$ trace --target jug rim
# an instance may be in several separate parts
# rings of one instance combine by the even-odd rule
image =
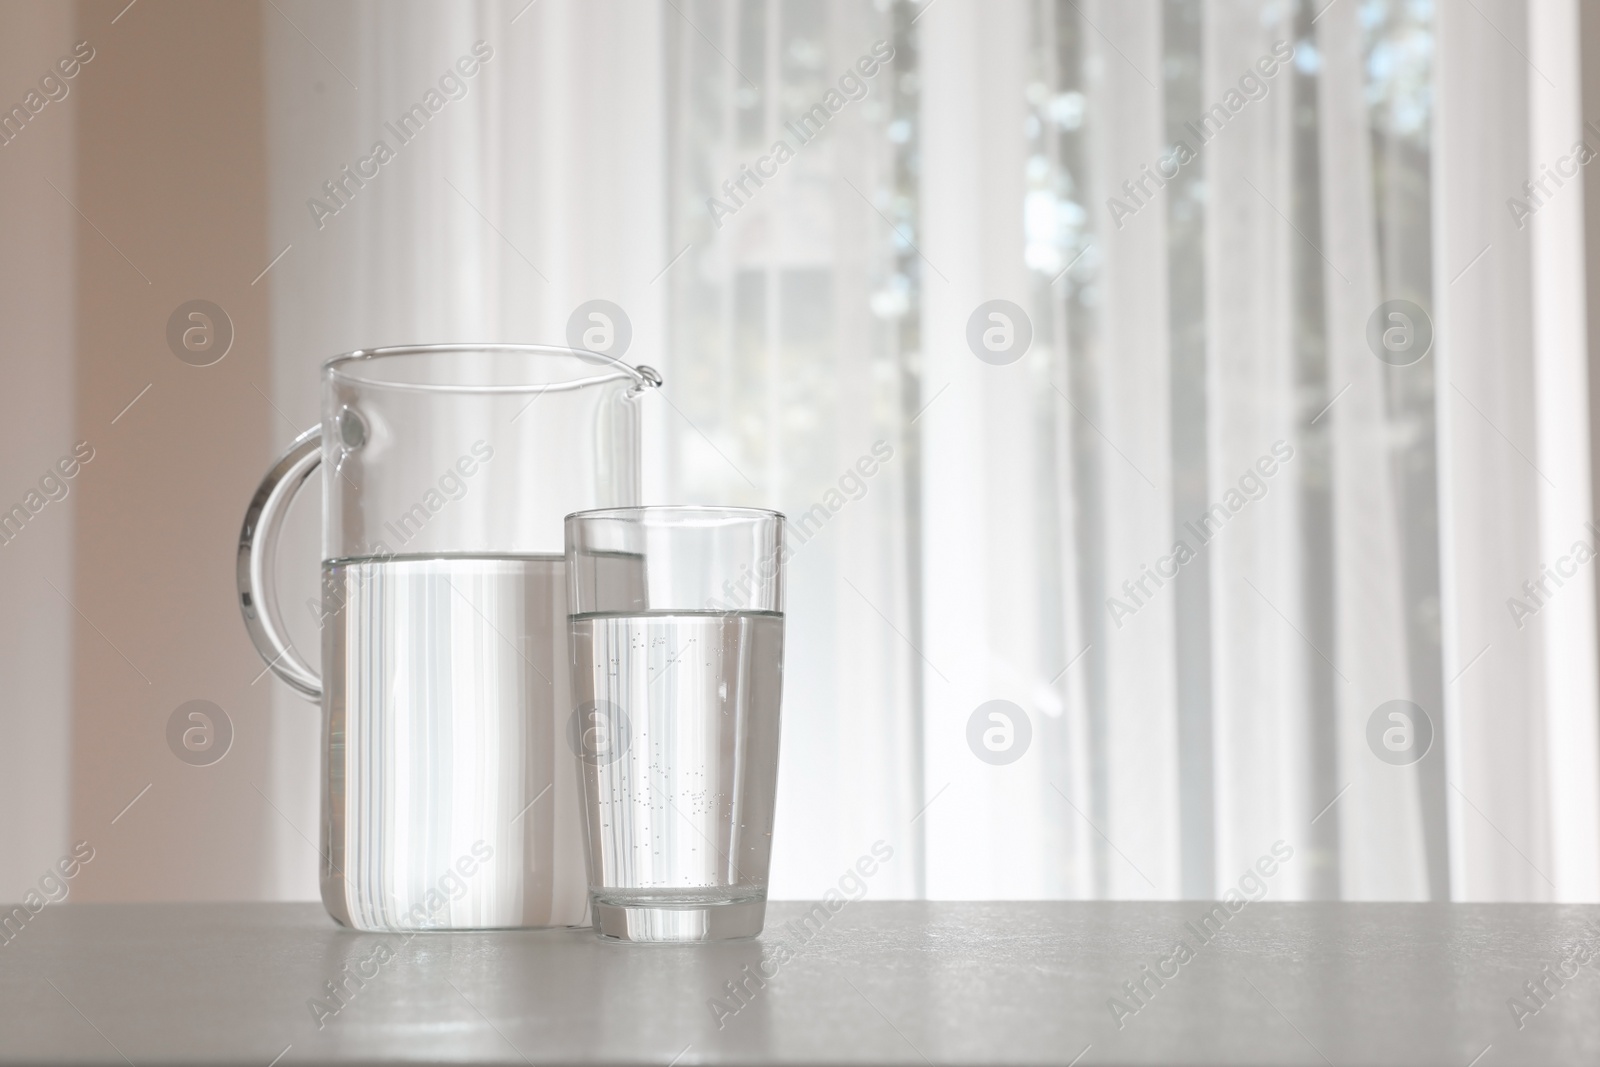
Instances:
[[[631,380],[636,391],[646,388],[658,388],[662,381],[659,372],[645,364],[634,365],[604,353],[559,346],[495,342],[491,343],[453,343],[388,346],[352,350],[329,358],[322,363],[324,374],[361,386],[419,392],[515,394],[570,391],[611,381]],[[573,357],[596,367],[598,373],[565,381],[494,384],[406,382],[359,374],[353,369],[387,358],[417,355],[433,355],[468,352],[507,353],[534,356]]]

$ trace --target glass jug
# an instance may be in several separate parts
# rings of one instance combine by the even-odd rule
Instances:
[[[365,931],[586,925],[587,895],[576,761],[568,746],[567,600],[562,518],[572,511],[639,502],[640,393],[661,383],[656,371],[590,352],[522,345],[440,345],[355,351],[322,365],[322,423],[299,437],[267,475],[249,505],[239,545],[238,580],[245,623],[257,648],[279,678],[323,708],[321,898],[335,921]],[[277,538],[288,502],[321,465],[322,500],[321,678],[287,642],[272,582]]]

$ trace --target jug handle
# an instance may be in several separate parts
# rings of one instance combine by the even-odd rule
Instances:
[[[302,696],[312,701],[321,701],[322,687],[321,678],[299,655],[286,638],[275,586],[275,560],[279,533],[288,505],[321,462],[321,426],[314,427],[299,435],[267,473],[248,506],[240,536],[237,563],[237,583],[245,625],[255,647],[274,673]]]

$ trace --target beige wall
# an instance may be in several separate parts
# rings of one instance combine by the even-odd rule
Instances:
[[[73,129],[82,94],[75,82],[64,100],[47,104],[13,141],[0,148],[0,229],[6,254],[0,255],[0,512],[22,502],[48,468],[73,445],[73,210],[47,181],[73,196]],[[67,848],[67,793],[70,723],[72,609],[62,595],[75,596],[71,557],[73,516],[84,487],[97,472],[92,470],[70,487],[68,497],[46,505],[0,553],[0,718],[0,861],[0,900],[17,900]],[[0,1],[0,105],[9,111],[72,45],[73,6]]]
[[[77,32],[97,49],[76,90],[78,204],[86,218],[76,226],[77,426],[97,452],[81,479],[76,498],[74,653],[71,832],[97,849],[75,888],[76,899],[230,899],[258,897],[265,877],[262,840],[276,816],[258,790],[266,784],[269,685],[243,631],[234,592],[234,549],[243,510],[270,455],[271,383],[267,357],[267,281],[251,284],[273,256],[266,244],[260,6],[183,0],[80,3]],[[234,324],[233,347],[218,364],[197,368],[177,359],[165,340],[168,317],[180,304],[198,297],[220,304]],[[169,751],[165,727],[176,706],[193,698],[214,701],[231,719],[234,736],[229,754],[211,766],[190,766]],[[113,820],[148,784],[149,790],[113,824]],[[138,403],[111,422],[148,385]]]

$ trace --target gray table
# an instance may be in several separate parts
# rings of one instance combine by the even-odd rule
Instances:
[[[1203,942],[1195,931],[1208,906],[1198,903],[848,903],[805,940],[793,925],[807,905],[773,904],[761,942],[697,947],[633,947],[599,943],[584,931],[417,935],[410,939],[340,931],[313,905],[68,905],[48,907],[0,947],[0,1063],[268,1064],[438,1062],[497,1064],[780,1063],[1324,1064],[1600,1064],[1600,906],[1250,904]],[[1562,985],[1547,977],[1539,1011],[1523,989],[1584,945],[1597,957]],[[1122,985],[1145,977],[1141,964],[1175,975],[1136,1001]],[[1162,964],[1181,937],[1193,956]],[[1526,1011],[1516,1019],[1507,999],[1522,994]],[[343,999],[330,999],[327,982],[343,980]],[[726,984],[744,979],[746,992],[735,1000]],[[773,974],[779,944],[793,954]]]

